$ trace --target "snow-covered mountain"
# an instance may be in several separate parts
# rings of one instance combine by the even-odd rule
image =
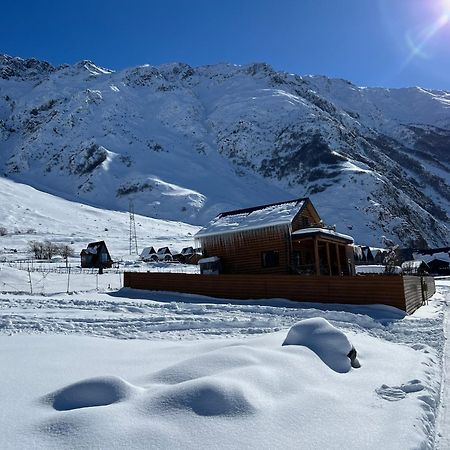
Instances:
[[[316,76],[299,76],[276,71],[266,64],[206,66],[195,68],[179,63],[156,67],[147,65],[116,72],[99,67],[89,61],[57,67],[35,59],[25,60],[0,55],[0,170],[5,176],[67,199],[109,209],[128,210],[129,199],[133,199],[136,212],[154,217],[203,224],[219,211],[309,195],[325,221],[350,234],[360,243],[379,244],[384,235],[405,245],[432,246],[448,245],[450,220],[450,93],[418,88],[398,89],[360,88],[347,81]]]

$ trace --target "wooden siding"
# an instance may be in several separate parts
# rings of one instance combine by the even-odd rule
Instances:
[[[433,277],[405,276],[404,275],[403,279],[405,295],[406,309],[409,313],[413,312],[417,309],[435,293],[435,283]]]
[[[221,298],[246,299],[284,298],[296,301],[330,303],[359,304],[385,304],[401,309],[411,314],[422,304],[422,296],[418,294],[420,287],[420,277],[410,277],[374,275],[343,277],[300,276],[290,275],[212,275],[124,272],[124,287],[160,291],[168,291],[197,294]],[[424,277],[428,287],[428,299],[434,292],[434,280],[430,277]]]
[[[216,256],[220,257],[223,272],[228,274],[243,273],[247,274],[288,273],[290,264],[290,238],[288,226],[276,226],[260,229],[243,231],[239,233],[232,233],[214,236],[200,238],[201,245],[204,256]],[[279,258],[279,264],[275,267],[262,267],[261,254],[268,251],[273,251],[278,252]]]
[[[309,222],[309,226],[319,226],[321,220],[311,203],[307,202],[303,209],[296,215],[292,221],[292,231],[296,231],[305,227],[303,224],[303,217],[307,218]]]

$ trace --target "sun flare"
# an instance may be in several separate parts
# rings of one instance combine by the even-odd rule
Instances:
[[[442,14],[441,19],[446,21],[447,23],[450,19],[450,0],[441,0],[441,4]]]

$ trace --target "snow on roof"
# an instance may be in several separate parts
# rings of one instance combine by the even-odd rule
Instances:
[[[355,267],[356,273],[357,274],[385,274],[386,272],[386,266],[382,265],[359,265]],[[394,274],[401,274],[402,270],[400,266],[393,266],[392,270]]]
[[[198,264],[201,264],[212,263],[220,261],[220,258],[215,256],[213,256],[211,257],[203,258],[198,261]]]
[[[419,269],[422,264],[426,264],[426,262],[422,260],[408,260],[410,261],[406,261],[401,264],[402,269],[412,270],[413,269]]]
[[[435,253],[431,254],[433,255],[417,253],[413,253],[414,260],[415,259],[419,259],[429,263],[434,260],[439,260],[447,262],[450,262],[450,254],[446,252],[439,252]]]
[[[280,225],[290,224],[296,215],[304,206],[306,199],[298,199],[298,200],[246,209],[239,210],[222,213],[214,219],[205,227],[196,234],[197,238],[228,233],[239,232]]]
[[[152,247],[147,247],[143,249],[140,255],[142,257],[146,257],[156,253],[155,248],[151,246]]]
[[[350,236],[343,234],[337,232],[326,228],[306,228],[304,229],[297,230],[292,233],[293,238],[294,237],[303,236],[310,234],[319,234],[326,235],[344,240],[348,241],[352,243],[354,242],[353,238]]]

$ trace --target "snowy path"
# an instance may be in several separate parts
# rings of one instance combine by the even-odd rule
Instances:
[[[443,356],[443,368],[440,407],[438,411],[438,417],[436,437],[437,435],[436,446],[435,445],[436,450],[445,450],[450,449],[450,385],[449,387],[450,379],[450,344],[449,340],[450,334],[450,313],[449,309],[450,303],[447,299],[446,303],[444,327],[445,337],[445,344]]]
[[[33,333],[58,333],[134,339],[162,338],[169,339],[212,337],[239,337],[272,332],[288,328],[301,319],[321,316],[347,330],[357,332],[363,330],[375,337],[380,337],[389,341],[413,344],[417,347],[428,345],[439,349],[442,344],[442,320],[438,317],[421,318],[407,317],[397,310],[384,307],[356,307],[340,305],[301,304],[280,300],[271,300],[267,302],[221,302],[211,298],[169,293],[148,293],[124,289],[118,294],[83,293],[70,295],[62,294],[47,297],[40,296],[0,294],[0,334]],[[135,296],[145,298],[129,298]]]

